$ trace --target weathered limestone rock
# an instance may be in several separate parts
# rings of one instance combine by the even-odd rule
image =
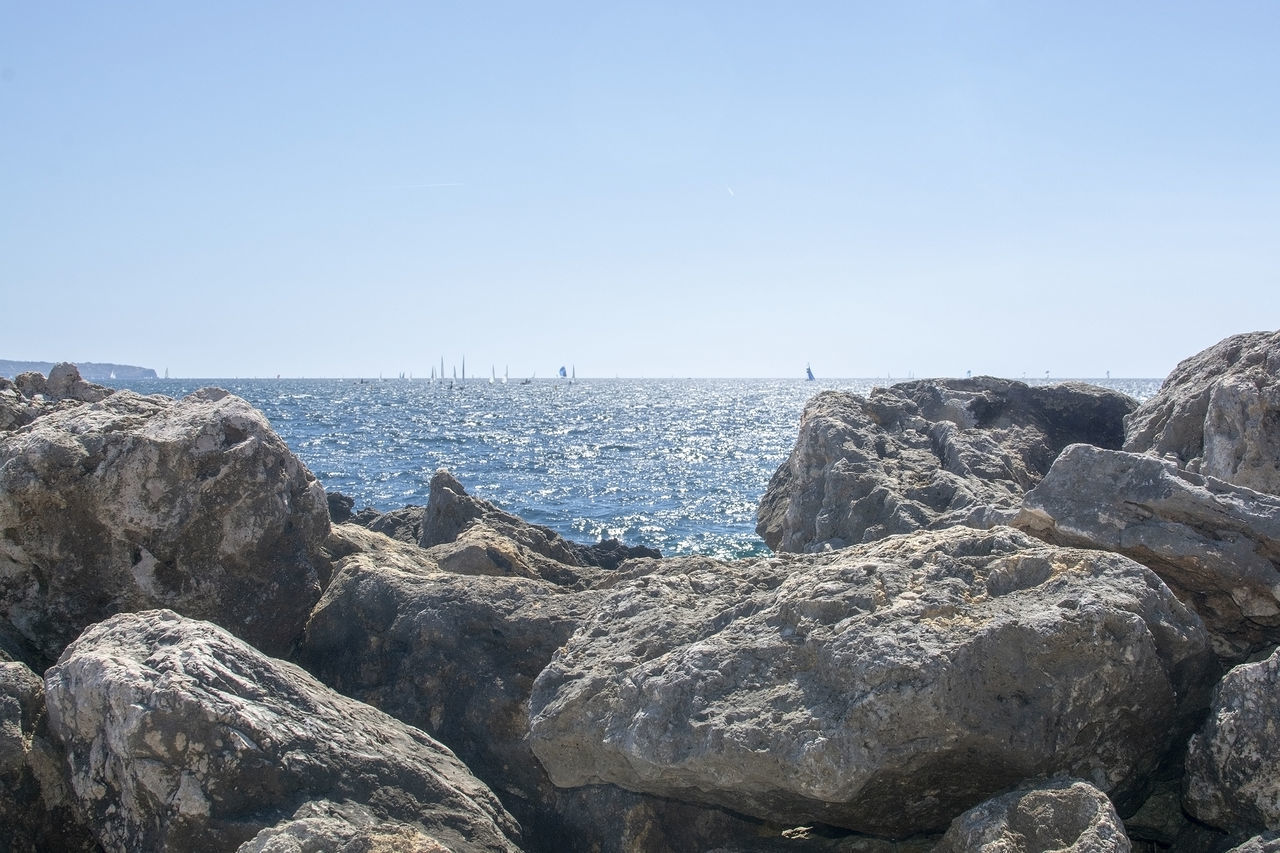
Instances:
[[[1021,513],[1012,524],[1051,543],[1104,549],[1124,554],[1152,568],[1203,619],[1220,657],[1238,662],[1252,652],[1280,641],[1280,498],[1178,469],[1173,462],[1148,455],[1103,450],[1087,445],[1075,445],[1064,450],[1040,484],[1026,495]]]
[[[717,809],[649,797],[606,785],[565,790],[554,787],[527,744],[529,695],[535,678],[595,605],[600,593],[570,590],[528,578],[460,576],[441,571],[428,550],[407,546],[351,525],[338,525],[331,540],[342,537],[347,543],[334,552],[344,554],[333,581],[313,613],[299,656],[304,665],[329,685],[430,733],[452,748],[474,773],[493,788],[523,827],[526,850],[553,853],[641,853],[683,849],[706,849],[733,838],[752,838],[763,832],[759,824]]]
[[[15,384],[6,378],[0,376],[0,433],[14,430],[31,422],[42,413],[42,407],[40,403],[29,399],[21,393]]]
[[[665,560],[649,575],[616,585],[536,680],[530,703],[532,748],[557,786],[606,782],[655,795],[715,804],[774,821],[821,822],[888,837],[943,830],[959,812],[1027,778],[1068,775],[1087,780],[1128,807],[1142,802],[1146,780],[1167,754],[1180,750],[1203,695],[1196,690],[1216,666],[1201,623],[1148,569],[1118,554],[1050,547],[1009,528],[953,529],[898,537],[825,555],[724,563],[696,558]]]
[[[306,617],[329,573],[320,551],[329,528],[324,490],[253,407],[224,391],[206,388],[178,401],[120,391],[99,402],[47,414],[18,432],[0,436],[0,610],[48,663],[86,626],[116,612],[163,606],[223,625],[268,652],[284,653],[300,635]]]
[[[381,820],[364,807],[357,804],[320,801],[305,804],[287,820],[263,830],[237,849],[237,853],[451,853],[448,847],[411,824]]]
[[[383,513],[378,513],[367,508],[352,518],[355,523],[399,541],[417,544],[421,536],[423,511],[423,506],[409,505],[402,508]]]
[[[1191,739],[1187,758],[1186,781],[1183,802],[1189,813],[1206,823],[1233,832],[1280,830],[1280,732],[1276,731],[1280,713],[1280,650],[1263,661],[1234,667],[1216,687],[1209,716],[1202,729]]]
[[[11,853],[34,853],[41,850],[92,851],[98,847],[76,808],[60,748],[49,740],[47,732],[43,683],[40,677],[23,664],[16,662],[0,662],[0,848]]]
[[[1174,455],[1181,467],[1259,491],[1280,494],[1280,331],[1247,333],[1233,336],[1180,363],[1162,385],[1161,390],[1126,418],[1124,451]]]
[[[1280,853],[1280,832],[1268,832],[1254,837],[1230,849],[1227,853]]]
[[[350,521],[353,516],[354,499],[337,491],[328,490],[326,494],[326,498],[331,522],[336,524]]]
[[[415,825],[427,836],[457,851],[517,851],[520,829],[492,795],[448,749],[421,732],[370,707],[329,690],[299,668],[268,657],[210,623],[186,619],[166,610],[118,615],[84,631],[45,677],[50,728],[66,745],[74,788],[104,848],[114,851],[155,850],[223,851],[233,849],[290,815],[307,802],[326,800],[361,804],[379,820]]]
[[[975,807],[954,820],[933,853],[1043,853],[1050,850],[1059,853],[1129,853],[1131,845],[1113,805],[1104,793],[1086,782],[1062,780],[1043,783],[996,797]]]
[[[453,563],[451,570],[469,573],[537,577],[564,586],[585,588],[598,576],[594,568],[615,569],[625,560],[635,557],[660,557],[659,552],[642,546],[628,547],[613,539],[589,546],[567,540],[548,528],[530,524],[486,501],[467,495],[463,487],[448,471],[441,469],[432,477],[427,506],[422,514],[420,545],[429,550],[442,565]],[[497,540],[508,540],[510,544],[500,545]]]
[[[45,395],[57,400],[70,399],[88,403],[100,401],[115,392],[111,388],[87,382],[81,378],[80,372],[75,364],[63,362],[55,365],[48,375],[45,386]]]
[[[1012,518],[1024,493],[1038,482],[1062,447],[1079,441],[1118,449],[1123,437],[1122,419],[1137,403],[1122,394],[1077,383],[1032,388],[1020,382],[983,377],[972,379],[924,380],[875,389],[868,398],[840,392],[821,392],[806,405],[795,449],[771,479],[758,511],[757,533],[776,552],[816,552],[927,528],[937,529],[957,525],[985,528]]]

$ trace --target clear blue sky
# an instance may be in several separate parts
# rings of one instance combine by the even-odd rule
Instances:
[[[1233,332],[1280,327],[1280,2],[986,2],[464,3],[0,2],[0,358],[132,362],[183,376],[423,376],[441,360],[521,376],[573,363],[579,376],[799,376],[808,362],[820,376],[957,375],[1163,376],[1183,358]]]

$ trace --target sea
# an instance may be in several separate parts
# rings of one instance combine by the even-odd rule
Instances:
[[[602,379],[468,380],[451,384],[418,379],[172,379],[112,381],[111,386],[177,397],[213,385],[237,394],[264,413],[274,429],[327,489],[353,497],[357,509],[369,506],[381,511],[426,503],[432,474],[447,468],[471,494],[573,540],[590,543],[607,537],[658,549],[665,555],[701,555],[732,559],[768,553],[754,530],[757,507],[769,480],[794,447],[803,406],[818,391],[833,389],[862,394],[900,379],[776,380],[772,379]],[[1079,379],[1121,391],[1141,401],[1158,391],[1161,379]]]

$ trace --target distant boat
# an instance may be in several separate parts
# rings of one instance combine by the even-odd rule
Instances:
[[[109,375],[109,379],[114,380],[117,378],[116,373],[112,370]],[[563,368],[562,370],[562,376],[563,374]]]
[[[491,364],[491,378],[489,381],[490,384],[496,384],[496,371],[495,367]]]
[[[566,378],[568,374],[565,366],[560,366],[558,373],[559,377]]]
[[[806,381],[815,381],[815,377],[809,365],[806,365]]]
[[[507,384],[509,377],[509,367],[504,367],[504,377],[502,381],[503,384]]]

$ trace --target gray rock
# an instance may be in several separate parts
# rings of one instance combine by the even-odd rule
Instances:
[[[437,470],[431,481],[428,502],[422,514],[419,544],[432,552],[433,558],[452,571],[471,574],[511,575],[540,578],[562,586],[585,588],[599,579],[598,569],[614,570],[626,559],[661,556],[658,551],[640,546],[628,547],[613,539],[590,546],[570,541],[546,527],[530,524],[488,502],[468,495],[463,487],[446,469]]]
[[[1148,777],[1183,744],[1197,710],[1183,704],[1215,665],[1201,622],[1148,569],[1118,554],[1050,547],[1009,528],[955,529],[904,536],[823,555],[725,563],[695,558],[664,560],[651,574],[616,585],[536,680],[530,703],[532,748],[557,786],[609,783],[660,796],[714,804],[776,822],[821,822],[891,837],[943,830],[956,814],[1026,778],[1069,775],[1088,780],[1129,808],[1143,801]]]
[[[1024,493],[1038,482],[1063,446],[1079,441],[1119,448],[1123,418],[1137,404],[1125,395],[1078,383],[1036,387],[1013,381],[983,377],[972,379],[927,380],[874,389],[868,398],[837,392],[820,393],[805,407],[797,443],[788,460],[773,475],[757,513],[757,533],[776,552],[812,552],[875,540],[889,535],[959,525],[983,528],[1012,519]]]
[[[344,523],[351,520],[353,516],[354,499],[339,492],[330,490],[326,494],[331,523]]]
[[[305,619],[328,577],[329,565],[320,552],[329,528],[324,490],[253,407],[223,391],[207,388],[178,401],[120,391],[99,402],[47,414],[15,433],[0,436],[0,610],[42,657],[41,670],[87,625],[118,612],[163,606],[220,624],[269,652],[285,653],[300,635]]]
[[[1178,469],[1173,462],[1147,455],[1104,450],[1077,444],[1064,450],[1041,483],[1027,494],[1015,525],[1051,543],[1104,549],[1122,553],[1150,567],[1202,617],[1221,658],[1238,662],[1257,650],[1280,642],[1280,498]]]
[[[1280,829],[1280,737],[1276,722],[1280,717],[1280,650],[1265,660],[1232,668],[1216,687],[1208,720],[1191,740],[1188,750],[1183,804],[1190,814],[1203,822],[1231,832],[1256,832]]]
[[[761,833],[760,824],[717,809],[659,799],[604,785],[565,790],[554,787],[528,746],[528,702],[534,680],[599,600],[599,592],[573,591],[531,578],[464,576],[443,572],[427,550],[411,547],[350,525],[338,525],[332,538],[346,542],[335,550],[345,555],[329,588],[312,614],[300,652],[301,662],[327,684],[430,733],[452,748],[476,775],[490,785],[523,826],[526,850],[553,852],[635,853],[708,848],[732,838],[753,838]]]
[[[0,661],[0,848],[8,853],[34,853],[41,850],[90,851],[99,849],[76,806],[67,776],[63,754],[58,744],[50,740],[47,732],[43,681],[23,663]]]
[[[296,666],[266,656],[211,623],[186,619],[167,610],[118,615],[83,632],[44,677],[51,729],[66,746],[74,789],[104,848],[114,851],[155,850],[221,851],[233,849],[296,812],[305,803],[321,800],[358,803],[380,820],[416,825],[427,835],[458,851],[515,851],[520,829],[492,795],[449,750],[425,734],[368,706],[329,690]]]
[[[1280,832],[1268,832],[1254,837],[1230,849],[1227,853],[1280,853]]]
[[[55,365],[49,372],[45,386],[46,395],[56,400],[69,399],[89,403],[101,401],[114,392],[114,389],[88,382],[82,379],[79,370],[75,364],[63,362]]]
[[[371,517],[362,513],[352,519],[371,530],[397,540],[409,543],[417,543],[421,535],[423,506],[409,505],[400,509],[378,514]]]
[[[1167,378],[1159,393],[1146,401],[1126,419],[1124,450],[1176,456],[1179,466],[1259,491],[1280,494],[1280,331],[1247,333],[1233,336],[1181,362]]]
[[[263,830],[238,848],[237,853],[451,853],[448,847],[411,824],[379,819],[366,808],[357,804],[320,801],[305,804],[287,820]]]
[[[975,807],[954,820],[933,853],[1043,853],[1050,850],[1059,853],[1130,853],[1131,845],[1113,805],[1106,795],[1090,784],[1075,779],[1042,783],[998,796]]]
[[[43,408],[41,404],[28,398],[22,394],[14,383],[0,376],[0,432],[12,431],[34,421],[42,412]]]

